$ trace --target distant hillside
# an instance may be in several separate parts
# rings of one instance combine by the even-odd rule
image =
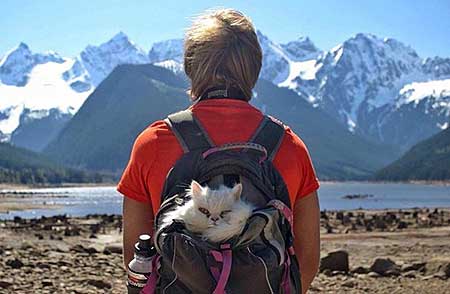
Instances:
[[[375,178],[378,180],[390,180],[394,181],[407,180],[450,180],[450,128],[447,129],[435,135],[430,138],[419,143],[412,147],[403,157],[377,172]]]
[[[252,102],[268,113],[280,119],[297,133],[307,145],[319,176],[322,180],[329,179],[343,180],[348,179],[363,179],[368,177],[381,167],[398,157],[399,153],[395,148],[371,142],[349,131],[332,117],[319,108],[314,108],[308,102],[293,91],[285,88],[280,88],[265,80],[259,80],[255,88],[257,95],[256,99]]]
[[[57,161],[76,168],[96,170],[105,170],[120,173],[127,163],[133,142],[139,133],[155,120],[164,118],[168,113],[181,109],[187,106],[189,102],[185,92],[187,85],[186,81],[164,68],[148,64],[149,65],[120,65],[105,79],[87,99],[80,109],[66,125],[57,137],[42,152]]]
[[[64,167],[53,162],[49,159],[42,155],[20,147],[13,146],[8,143],[0,143],[0,183],[44,184],[74,183],[101,182],[105,180],[104,175],[97,173],[82,171]]]
[[[164,118],[168,114],[187,107],[189,102],[184,90],[188,87],[187,82],[167,69],[148,64],[149,65],[123,65],[116,68],[89,97],[80,109],[59,135],[43,152],[65,164],[75,167],[98,170],[106,170],[120,173],[127,163],[134,140],[139,133],[155,120]],[[324,112],[312,106],[293,91],[284,88],[280,88],[265,80],[260,80],[255,88],[257,96],[252,102],[269,114],[276,116],[294,129],[304,140],[309,147],[318,172],[322,179],[356,179],[370,176],[375,171],[393,160],[398,154],[395,150],[373,144],[352,133]]]

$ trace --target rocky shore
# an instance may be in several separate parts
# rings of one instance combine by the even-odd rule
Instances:
[[[450,209],[410,209],[409,210],[375,211],[324,211],[321,215],[322,258],[320,271],[311,288],[312,293],[447,293],[450,280]],[[0,221],[0,293],[125,293],[125,272],[122,265],[121,228],[122,224],[121,217],[117,215],[90,215],[80,218],[72,218],[61,216],[26,219],[18,218]]]

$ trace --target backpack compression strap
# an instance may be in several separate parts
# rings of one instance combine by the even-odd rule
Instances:
[[[261,123],[255,132],[250,142],[256,143],[265,147],[267,151],[268,160],[272,161],[274,158],[282,142],[284,136],[285,130],[283,124],[275,119],[269,116],[265,115]]]
[[[170,127],[176,137],[182,148],[185,154],[186,153],[192,150],[203,149],[208,149],[214,147],[214,144],[199,121],[196,118],[190,109],[188,109],[169,115],[165,120],[166,124]]]

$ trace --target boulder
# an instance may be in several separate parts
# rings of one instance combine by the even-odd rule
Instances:
[[[382,276],[396,276],[400,275],[400,268],[395,262],[388,258],[376,258],[370,268],[371,272],[374,272]]]
[[[348,272],[349,270],[349,255],[347,251],[343,250],[338,250],[329,253],[324,257],[321,259],[320,266],[320,270],[321,272],[325,270],[336,271]]]

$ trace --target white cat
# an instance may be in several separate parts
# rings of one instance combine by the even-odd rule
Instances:
[[[165,214],[162,220],[162,226],[170,225],[174,219],[182,220],[189,231],[200,234],[204,238],[214,242],[223,242],[241,233],[247,220],[253,211],[254,207],[240,199],[242,191],[242,184],[237,184],[232,188],[221,185],[218,189],[211,189],[208,187],[203,187],[197,182],[193,180],[187,192],[192,198],[183,205]]]

